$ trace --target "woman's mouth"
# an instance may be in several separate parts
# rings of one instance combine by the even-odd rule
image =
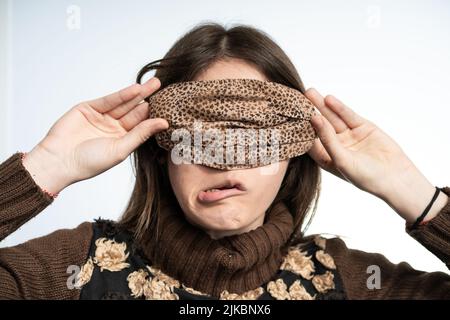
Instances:
[[[228,198],[234,196],[242,194],[245,192],[245,188],[239,183],[231,182],[227,182],[227,183],[209,188],[199,193],[198,198],[199,201],[205,203],[210,203]]]

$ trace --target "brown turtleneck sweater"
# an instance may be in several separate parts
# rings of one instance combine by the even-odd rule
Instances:
[[[293,218],[284,204],[280,203],[275,204],[268,212],[264,226],[240,235],[230,236],[215,240],[211,239],[204,231],[187,223],[179,206],[172,203],[167,208],[163,207],[158,228],[158,234],[151,226],[148,233],[151,237],[146,243],[151,244],[143,247],[144,254],[151,261],[167,273],[183,280],[184,284],[197,290],[217,296],[224,290],[232,292],[242,292],[256,288],[262,283],[268,282],[277,271],[282,261],[283,255],[283,248],[293,231],[294,225]]]
[[[206,234],[191,226],[174,210],[166,210],[158,229],[158,245],[143,245],[142,250],[145,257],[157,264],[158,268],[196,290],[217,296],[225,288],[229,291],[240,292],[253,289],[270,279],[280,266],[284,253],[284,245],[292,230],[292,220],[283,205],[277,204],[270,212],[264,225],[248,233],[213,241]],[[71,265],[82,266],[93,252],[94,243],[99,237],[93,223],[85,222],[74,229],[58,230],[46,236],[34,239],[13,247],[0,249],[0,298],[15,299],[21,298],[80,299],[80,290],[67,288],[68,278],[67,268]],[[323,246],[324,250],[334,261],[346,298],[353,299],[421,299],[450,298],[450,276],[441,272],[428,273],[412,269],[407,263],[392,264],[382,255],[348,249],[340,238],[328,239]],[[40,189],[22,164],[19,154],[15,154],[0,165],[0,241],[51,204],[53,200]],[[450,201],[432,221],[414,230],[405,230],[450,267]],[[372,265],[380,266],[381,273],[381,289],[367,289],[367,268]],[[442,191],[450,196],[450,188],[444,187]],[[146,243],[155,243],[153,236]],[[93,289],[88,284],[85,293]],[[96,243],[98,248],[103,243]]]

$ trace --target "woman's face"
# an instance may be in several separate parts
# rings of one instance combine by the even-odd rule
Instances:
[[[266,211],[278,193],[282,181],[287,169],[288,160],[283,161],[266,166],[248,169],[230,170],[220,170],[196,164],[174,164],[170,158],[170,152],[168,161],[169,177],[175,195],[188,221],[206,231],[212,238],[216,238],[250,231],[263,224]],[[268,80],[255,67],[241,60],[236,59],[220,60],[215,63],[194,80],[207,80],[241,78],[246,78],[262,80]]]

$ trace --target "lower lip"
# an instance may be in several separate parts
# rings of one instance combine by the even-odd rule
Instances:
[[[225,189],[212,192],[201,191],[198,196],[199,201],[205,203],[211,203],[217,201],[234,196],[242,194],[244,191],[241,190],[237,188],[232,188],[228,189]]]

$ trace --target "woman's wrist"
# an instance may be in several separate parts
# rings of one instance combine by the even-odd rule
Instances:
[[[48,152],[44,149],[37,145],[32,151],[22,154],[22,162],[24,167],[30,174],[37,185],[46,193],[54,198],[66,187],[71,184],[70,180],[66,175],[66,170],[59,160],[53,155]]]
[[[436,187],[429,182],[427,178],[418,170],[416,169],[411,172],[404,172],[401,177],[398,177],[391,182],[389,188],[380,197],[409,224],[413,224],[430,203],[436,191]],[[449,198],[444,192],[440,192],[423,220],[425,222],[431,220],[439,213],[449,200]]]

